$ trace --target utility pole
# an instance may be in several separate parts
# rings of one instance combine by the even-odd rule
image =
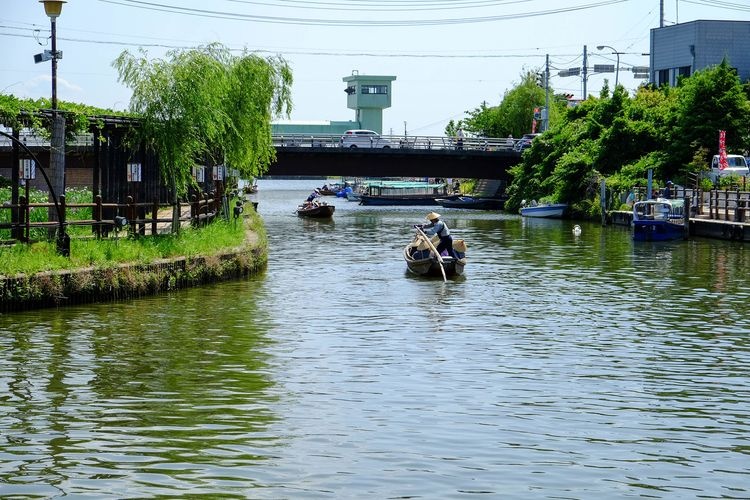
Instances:
[[[588,46],[584,45],[583,50],[583,93],[582,99],[585,100],[587,99],[587,63],[588,65],[587,58],[587,47]]]
[[[660,0],[660,22],[659,27],[662,28],[664,27],[664,0]]]
[[[549,54],[546,54],[545,80],[545,105],[543,119],[543,131],[547,131],[549,127],[549,81],[550,77],[549,58]]]

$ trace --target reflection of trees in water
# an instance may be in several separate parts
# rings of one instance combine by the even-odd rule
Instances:
[[[132,461],[118,459],[127,455],[143,457],[131,466],[141,472],[170,475],[168,469],[150,470],[151,463],[177,463],[250,464],[264,458],[249,450],[274,444],[264,435],[269,425],[278,419],[271,408],[278,398],[274,393],[274,383],[268,376],[270,362],[267,314],[256,307],[257,280],[243,280],[126,302],[34,311],[33,328],[17,320],[0,323],[5,360],[0,367],[0,384],[7,384],[9,396],[3,404],[14,420],[0,423],[5,440],[0,445],[0,453],[16,455],[17,470],[3,469],[0,480],[23,477],[32,469],[39,482],[49,485],[63,482],[62,470],[84,466],[79,461],[110,456],[99,465],[105,469],[111,460],[122,475]],[[231,455],[221,451],[233,446]]]

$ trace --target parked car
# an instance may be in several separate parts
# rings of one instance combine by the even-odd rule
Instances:
[[[529,134],[525,134],[517,141],[513,147],[514,151],[521,152],[530,147],[533,139],[540,135],[539,133],[531,133]]]
[[[387,139],[382,137],[376,131],[361,129],[353,129],[351,130],[347,130],[341,138],[340,143],[341,147],[352,148],[362,147],[363,148],[380,148],[387,149],[398,146]]]
[[[711,170],[706,175],[712,182],[716,183],[719,177],[731,175],[735,175],[743,177],[750,176],[750,168],[745,157],[741,155],[727,154],[727,167],[723,169],[719,169],[719,155],[714,155],[712,159]]]

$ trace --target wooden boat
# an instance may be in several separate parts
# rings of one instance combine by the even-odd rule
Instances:
[[[466,196],[459,196],[454,198],[436,198],[436,202],[442,206],[448,208],[459,208],[483,210],[499,210],[503,209],[505,202],[505,198],[489,198]]]
[[[315,202],[298,206],[296,213],[299,217],[322,218],[331,218],[335,211],[335,206],[327,204],[323,202]]]
[[[561,218],[567,208],[567,204],[542,204],[538,205],[531,205],[523,207],[520,210],[521,216],[528,217],[551,218]]]
[[[440,261],[427,243],[417,234],[414,239],[403,250],[403,256],[409,271],[416,275],[427,276],[442,277],[444,272],[446,276],[454,276],[463,274],[466,263],[466,246],[464,240],[454,240],[454,250],[460,258],[445,256],[441,256],[442,260],[442,271]],[[431,242],[433,249],[435,244]]]
[[[633,241],[664,241],[680,239],[685,237],[684,211],[684,200],[672,200],[660,198],[655,200],[649,200],[636,202],[633,207]]]

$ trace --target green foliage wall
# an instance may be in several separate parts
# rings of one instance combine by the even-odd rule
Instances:
[[[653,168],[656,185],[663,185],[668,179],[684,185],[688,173],[708,169],[710,157],[718,152],[719,130],[726,130],[728,152],[745,153],[750,149],[750,104],[747,87],[743,85],[725,60],[718,66],[704,70],[681,80],[676,88],[641,87],[632,97],[620,86],[611,95],[607,89],[598,97],[592,97],[561,114],[549,131],[538,137],[524,154],[522,162],[512,170],[513,181],[509,189],[510,198],[506,206],[510,210],[516,209],[524,199],[540,199],[586,205],[597,196],[599,180],[606,177],[608,187],[617,190],[627,190],[636,185],[645,185],[648,170]]]

